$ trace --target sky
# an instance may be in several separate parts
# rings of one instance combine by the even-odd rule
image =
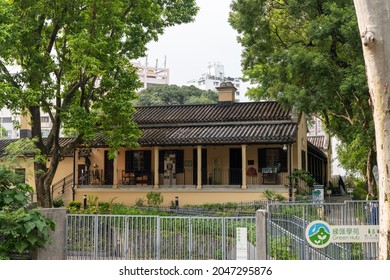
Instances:
[[[207,72],[208,63],[219,62],[224,65],[225,72],[225,76],[236,77],[241,77],[241,54],[242,48],[236,38],[238,34],[228,23],[228,18],[231,0],[197,0],[197,4],[200,9],[196,17],[194,22],[175,26],[166,29],[165,33],[161,36],[157,42],[153,42],[148,45],[148,65],[156,66],[156,59],[159,67],[164,67],[164,61],[166,57],[166,65],[169,69],[169,84],[185,85],[187,81],[199,78],[202,74]],[[145,59],[140,59],[141,63],[145,64]]]

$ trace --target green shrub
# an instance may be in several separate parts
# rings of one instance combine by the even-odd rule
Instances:
[[[111,203],[109,202],[99,202],[98,205],[98,209],[100,214],[106,214],[110,213],[111,207]]]
[[[89,207],[94,206],[98,206],[98,196],[96,195],[88,195],[87,198],[87,206]]]
[[[52,203],[54,208],[56,208],[63,207],[64,205],[64,201],[61,199],[54,199]]]
[[[282,194],[274,192],[274,191],[269,190],[265,190],[263,193],[264,197],[269,201],[273,201],[273,202],[277,201],[278,202],[282,202],[286,200],[286,199]]]
[[[83,204],[79,201],[70,201],[69,203],[69,207],[72,208],[77,209],[75,210],[80,210],[81,208],[81,204]]]
[[[33,193],[33,189],[29,185],[19,183],[9,176],[13,171],[4,166],[0,166],[0,235],[2,240],[0,243],[0,259],[11,259],[17,253],[21,254],[26,251],[33,252],[36,248],[43,247],[50,239],[50,231],[54,229],[55,225],[53,221],[45,217],[40,213],[34,210],[27,210],[26,207],[29,202],[28,197]]]
[[[147,201],[147,205],[153,207],[157,207],[163,203],[164,199],[161,193],[157,192],[150,192],[146,194]]]
[[[143,207],[145,202],[145,200],[141,198],[137,198],[139,199],[136,199],[135,204],[135,206],[139,207]]]

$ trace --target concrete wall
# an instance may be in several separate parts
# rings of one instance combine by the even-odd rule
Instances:
[[[50,236],[51,240],[51,243],[46,244],[45,248],[39,248],[33,255],[33,259],[40,260],[65,260],[65,244],[66,222],[66,208],[51,208],[49,209],[38,209],[44,216],[52,220],[55,224],[55,231],[51,232]]]

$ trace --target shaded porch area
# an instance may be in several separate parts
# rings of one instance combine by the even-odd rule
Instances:
[[[192,189],[215,188],[230,188],[245,189],[259,187],[288,186],[290,183],[288,170],[289,170],[288,152],[279,144],[265,146],[257,145],[214,146],[158,147],[120,150],[116,158],[112,159],[108,158],[108,149],[90,149],[78,150],[77,173],[77,186],[83,188],[87,187],[98,188],[135,188],[146,187],[154,189],[177,187],[184,187]]]

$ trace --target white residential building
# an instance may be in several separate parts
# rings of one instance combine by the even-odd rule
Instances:
[[[0,127],[4,128],[5,129],[0,129],[0,139],[6,139],[19,138],[19,130],[15,128],[15,122],[19,122],[20,121],[20,117],[21,116],[12,114],[12,113],[9,109],[5,108],[4,108],[0,110]]]
[[[220,84],[221,82],[225,82],[229,81],[237,88],[236,95],[236,100],[241,100],[245,96],[246,88],[240,78],[235,78],[229,77],[225,75],[224,66],[219,62],[215,62],[213,63],[209,63],[207,73],[202,74],[200,78],[188,81],[187,84],[188,86],[192,85],[198,88],[205,90],[210,90],[217,91],[216,89]]]
[[[148,65],[147,59],[143,65],[141,62],[137,61],[132,62],[135,67],[137,67],[137,73],[142,83],[142,87],[138,89],[140,91],[149,87],[152,87],[158,85],[168,85],[169,83],[169,68],[167,68],[164,64],[164,67],[158,67],[158,62],[156,62],[156,66],[155,67]]]
[[[21,137],[20,130],[19,125],[20,127],[21,118],[19,114],[13,114],[10,109],[5,108],[0,109],[0,127],[3,127],[4,129],[0,129],[0,139],[16,139]],[[50,119],[49,114],[41,112],[41,118],[42,136],[46,138],[49,134],[52,127],[52,123]],[[3,132],[6,132],[4,136]]]

